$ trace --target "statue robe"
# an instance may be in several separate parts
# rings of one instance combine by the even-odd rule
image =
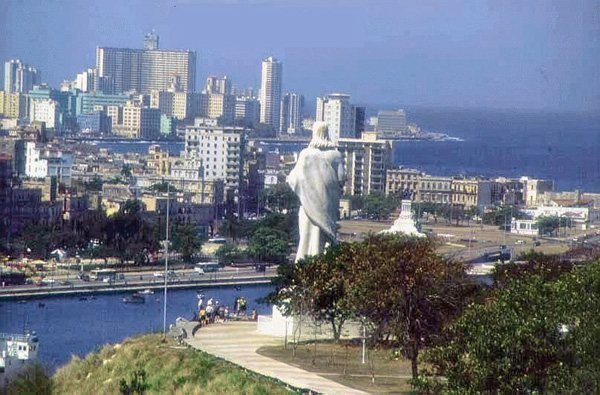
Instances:
[[[346,179],[341,154],[334,149],[322,150],[315,148],[306,148],[300,153],[297,163],[287,178],[287,182],[299,198],[303,209],[312,224],[318,227],[330,241],[333,245],[336,241],[336,224],[339,217],[339,202],[341,194],[341,183]]]

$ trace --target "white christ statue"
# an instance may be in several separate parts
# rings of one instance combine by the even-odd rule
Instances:
[[[315,122],[313,128],[313,136],[308,148],[301,151],[297,163],[287,178],[287,182],[299,198],[301,205],[299,212],[299,244],[296,256],[296,262],[306,257],[317,255],[323,252],[327,242],[331,245],[336,244],[336,224],[339,217],[339,202],[345,177],[345,172],[342,157],[329,138],[327,123],[323,122]]]

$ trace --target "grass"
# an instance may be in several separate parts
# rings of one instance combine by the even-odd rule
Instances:
[[[362,348],[355,343],[347,342],[334,343],[330,342],[318,342],[315,349],[315,343],[299,343],[295,357],[293,356],[292,345],[288,344],[287,351],[281,346],[265,346],[256,351],[260,354],[305,370],[317,373],[326,378],[347,386],[371,393],[412,393],[411,387],[408,381],[411,375],[411,362],[401,357],[399,359],[392,349],[379,349],[368,351],[366,364],[362,364]],[[368,363],[370,357],[373,364]]]
[[[248,394],[280,394],[289,393],[285,387],[274,381],[247,371],[205,353],[182,346],[170,340],[163,344],[161,334],[152,334],[128,339],[119,345],[107,345],[98,352],[88,354],[84,360],[74,356],[68,365],[58,370],[53,377],[54,393],[59,394],[117,394],[122,392],[123,386],[122,381],[130,387],[141,377],[146,394],[208,394],[225,393]]]

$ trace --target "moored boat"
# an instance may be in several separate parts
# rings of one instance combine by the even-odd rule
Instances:
[[[133,304],[145,303],[145,299],[140,295],[136,294],[134,294],[128,297],[123,297],[122,301],[124,302],[122,303],[135,303]]]

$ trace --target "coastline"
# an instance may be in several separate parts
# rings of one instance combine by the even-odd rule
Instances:
[[[41,298],[57,296],[84,296],[97,294],[114,293],[128,293],[140,291],[147,289],[158,290],[164,289],[164,282],[150,282],[146,283],[137,283],[133,285],[118,284],[107,286],[102,283],[86,286],[77,287],[61,286],[57,286],[50,288],[46,288],[11,290],[4,289],[0,291],[0,300],[20,300]],[[182,281],[177,283],[167,284],[167,290],[176,290],[203,287],[209,288],[225,286],[260,285],[270,284],[275,275],[266,275],[260,278],[252,277],[228,278],[219,279],[197,280]]]

